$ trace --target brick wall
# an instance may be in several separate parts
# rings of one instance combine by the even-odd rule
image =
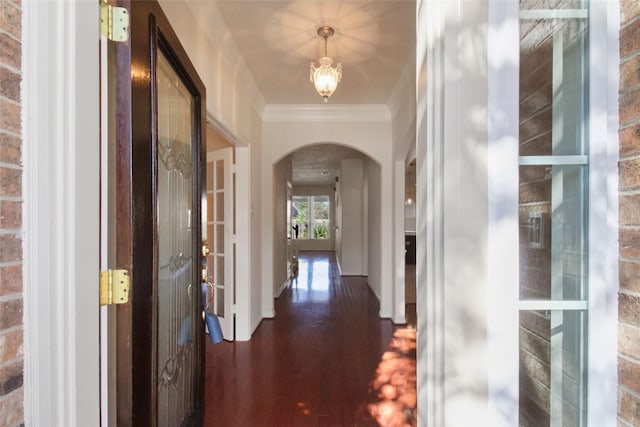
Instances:
[[[619,245],[620,254],[619,263],[619,325],[618,329],[619,343],[618,371],[619,377],[618,408],[618,421],[621,426],[640,425],[640,183],[640,1],[621,0],[620,59],[620,125],[619,136],[620,148],[619,179],[619,206],[620,210]]]
[[[23,424],[23,323],[22,268],[22,154],[20,93],[21,71],[21,0],[0,0],[0,426],[13,426]]]

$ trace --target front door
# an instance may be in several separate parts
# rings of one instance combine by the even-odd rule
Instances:
[[[205,88],[157,2],[133,1],[131,5],[131,102],[132,113],[131,134],[132,265],[130,349],[131,359],[129,414],[119,414],[118,423],[139,426],[150,425],[169,426],[192,425],[201,423],[203,398],[203,365],[204,359],[201,284],[201,204],[204,178]],[[126,331],[119,330],[118,341],[127,340]],[[127,397],[118,395],[119,402]]]

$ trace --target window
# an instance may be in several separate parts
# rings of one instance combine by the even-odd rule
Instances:
[[[292,237],[295,239],[328,239],[330,235],[329,230],[329,196],[293,196],[291,213],[292,217]]]
[[[588,207],[589,177],[588,99],[589,59],[588,55],[589,15],[587,1],[566,2],[570,9],[529,9],[540,5],[532,2],[521,2],[520,21],[520,176],[519,213],[520,217],[519,350],[520,370],[519,425],[586,426],[587,399],[588,263],[589,246],[587,238],[589,211]]]

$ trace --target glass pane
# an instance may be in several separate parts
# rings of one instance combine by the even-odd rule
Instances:
[[[520,299],[540,299],[573,300],[586,298],[586,261],[587,257],[586,230],[587,221],[586,210],[586,166],[520,166],[519,236],[520,242]]]
[[[580,9],[586,7],[586,2],[583,0],[520,0],[520,10],[529,10],[533,9],[537,10],[544,9]]]
[[[225,214],[224,216],[225,208],[224,202],[225,198],[224,196],[225,196],[223,192],[219,192],[215,194],[216,204],[216,216],[215,221],[224,221],[225,219]]]
[[[313,199],[313,205],[314,219],[322,219],[329,220],[329,196],[314,196]]]
[[[215,284],[217,285],[224,286],[226,285],[225,281],[224,256],[218,254],[215,258]]]
[[[520,44],[520,87],[519,91],[520,115],[520,155],[526,156],[539,155],[573,155],[586,154],[586,143],[587,77],[587,36],[588,20],[577,19],[521,19],[520,24],[521,37]],[[521,9],[534,3],[534,2],[522,1]],[[571,3],[585,3],[583,2],[560,2],[559,8]],[[535,2],[539,10],[546,8],[539,2]]]
[[[213,221],[214,219],[213,215],[214,203],[213,195],[212,193],[208,193],[206,199],[207,197],[207,220],[209,221]]]
[[[224,229],[224,225],[219,224],[215,226],[215,252],[218,254],[222,254],[224,253],[225,239]]]
[[[157,342],[158,380],[158,425],[179,425],[192,409],[193,378],[196,358],[193,332],[198,318],[194,303],[195,294],[191,285],[200,282],[195,265],[199,258],[191,257],[193,240],[192,215],[194,203],[201,203],[192,199],[192,127],[194,120],[194,108],[193,99],[161,51],[158,58],[157,86],[158,92],[158,138],[157,142],[158,170],[158,198],[157,202],[158,224],[158,310],[157,314],[158,330]]]
[[[584,343],[586,342],[586,313],[581,311],[524,311],[520,313],[519,332],[520,349],[519,353],[520,401],[519,426],[577,426],[584,425],[586,417],[586,351]]]
[[[225,292],[224,288],[216,288],[216,290],[214,300],[215,313],[219,316],[224,318],[225,317],[224,302],[224,292]]]
[[[216,178],[215,189],[218,190],[224,189],[224,161],[222,160],[217,160],[219,161],[215,161],[215,168]]]
[[[212,165],[213,164],[209,163],[207,164],[206,173],[207,178],[206,183],[206,189],[207,191],[212,190],[214,189],[213,174],[213,170]]]

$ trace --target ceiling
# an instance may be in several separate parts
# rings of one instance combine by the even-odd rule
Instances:
[[[328,55],[343,65],[343,77],[336,91],[329,99],[329,104],[386,104],[406,66],[412,67],[415,54],[415,0],[283,0],[275,1],[215,0],[221,15],[239,52],[249,68],[266,104],[313,104],[322,103],[322,98],[318,95],[309,79],[310,62],[316,62],[323,54],[323,39],[317,35],[317,29],[323,25],[331,25],[335,30],[335,35],[328,40]]]
[[[335,92],[329,99],[328,105],[387,104],[405,69],[413,70],[415,59],[415,0],[281,0],[275,1],[213,0],[240,55],[246,64],[266,104],[323,104],[322,97],[318,95],[309,79],[310,62],[316,62],[323,55],[324,41],[316,32],[321,25],[331,25],[336,34],[328,39],[328,55],[343,66],[343,77]],[[343,158],[364,157],[357,152],[343,147],[312,146],[293,154],[293,184],[330,184],[334,182]]]
[[[340,160],[345,159],[365,159],[367,156],[358,151],[346,147],[333,144],[319,144],[302,148],[292,154],[292,167],[293,171],[292,178],[293,184],[300,185],[329,185],[333,184],[340,171]]]

